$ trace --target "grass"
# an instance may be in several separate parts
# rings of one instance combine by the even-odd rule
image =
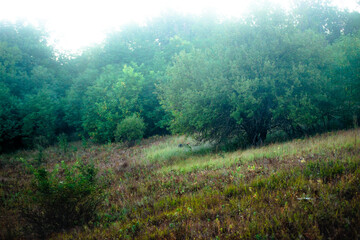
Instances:
[[[168,139],[164,142],[157,144],[145,149],[144,153],[146,154],[144,159],[146,164],[160,163],[161,164],[168,164],[169,162],[180,161],[196,155],[205,155],[206,153],[210,153],[212,146],[208,143],[200,145],[196,145],[196,143],[193,139],[184,137],[184,136],[178,137],[172,137]]]
[[[173,138],[170,143],[166,143],[159,146],[152,147],[146,150],[146,159],[150,160],[150,162],[155,162],[157,158],[164,166],[158,171],[165,173],[173,171],[190,172],[208,169],[217,169],[229,167],[237,164],[240,162],[244,163],[253,161],[264,158],[270,159],[277,158],[280,160],[294,157],[303,158],[303,155],[318,154],[327,151],[336,150],[340,148],[350,148],[354,146],[354,132],[342,132],[340,135],[338,132],[334,132],[310,138],[300,139],[285,143],[277,144],[272,144],[259,148],[253,148],[245,150],[241,150],[229,153],[220,153],[214,154],[210,151],[211,147],[209,144],[198,146],[196,150],[192,152],[185,149],[178,148],[175,143],[181,142],[181,139],[177,138]],[[201,156],[202,154],[206,156]]]
[[[105,190],[105,199],[101,206],[96,219],[82,226],[53,233],[47,238],[60,239],[304,239],[360,239],[360,146],[355,144],[355,136],[359,134],[359,130],[349,130],[329,133],[309,138],[278,144],[273,144],[262,147],[231,152],[215,152],[210,144],[196,145],[192,139],[179,136],[149,139],[132,148],[126,148],[118,144],[92,145],[83,148],[80,143],[70,143],[66,154],[54,147],[43,150],[44,160],[41,165],[50,169],[58,162],[65,159],[69,165],[79,159],[91,159],[100,170],[98,174],[106,177],[108,186]],[[1,239],[12,238],[18,239],[32,236],[27,223],[22,217],[19,210],[22,197],[29,188],[30,177],[17,159],[21,157],[30,162],[36,160],[37,151],[24,151],[11,155],[1,155],[1,168],[0,172],[1,184],[0,191]]]

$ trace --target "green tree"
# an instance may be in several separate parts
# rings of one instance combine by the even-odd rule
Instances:
[[[21,120],[21,116],[19,112],[19,103],[20,105],[19,99],[14,96],[10,94],[10,91],[4,83],[0,82],[0,152],[11,149],[13,149],[16,143],[16,139],[19,138],[20,134]]]
[[[311,31],[301,32],[288,24],[288,17],[271,14],[267,15],[251,15],[252,23],[248,25],[247,21],[230,26],[226,35],[212,49],[202,50],[195,50],[188,54],[184,52],[175,57],[173,66],[168,69],[167,75],[169,79],[160,85],[162,103],[167,111],[171,112],[174,117],[172,128],[181,132],[198,135],[202,138],[222,142],[245,136],[250,144],[256,144],[263,143],[269,131],[278,128],[286,130],[292,136],[296,130],[303,134],[313,128],[331,106],[323,109],[329,98],[327,90],[329,80],[326,75],[327,57],[326,49],[327,43],[322,36]]]
[[[301,32],[291,28],[284,29],[280,28],[269,29],[252,27],[255,28],[246,34],[247,40],[233,50],[236,55],[232,63],[231,73],[234,80],[234,87],[235,93],[232,98],[235,109],[232,115],[247,133],[248,141],[254,144],[264,141],[269,131],[275,128],[282,128],[292,136],[298,131],[303,135],[327,113],[328,108],[324,108],[323,102],[328,100],[327,89],[330,81],[324,73],[326,69],[326,43],[321,36],[311,31]]]
[[[130,146],[133,145],[134,142],[143,138],[145,129],[146,128],[143,119],[138,116],[135,114],[132,115],[127,117],[122,120],[117,126],[114,134],[117,141],[128,141]]]
[[[329,0],[301,0],[299,1],[295,1],[295,5],[294,14],[296,17],[297,27],[303,31],[308,30],[313,30],[313,31],[324,35],[329,42],[332,43],[341,36],[344,29],[347,24],[349,16],[349,13],[341,10],[333,5]]]
[[[88,88],[84,102],[84,108],[82,116],[83,123],[82,124],[85,132],[96,141],[101,142],[114,141],[114,131],[118,123],[128,115],[133,112],[140,112],[142,107],[139,103],[139,95],[142,89],[143,83],[143,78],[142,74],[136,72],[134,68],[126,65],[122,68],[115,65],[107,65],[104,69],[101,75],[96,81],[95,85]]]
[[[23,115],[22,124],[22,134],[24,142],[28,146],[34,146],[34,140],[38,137],[44,138],[46,142],[50,143],[54,142],[56,134],[57,125],[58,111],[59,106],[58,101],[54,96],[54,92],[46,88],[42,88],[36,95],[29,95],[25,98],[25,102],[22,108]]]
[[[0,22],[0,42],[5,42],[8,49],[7,53],[8,59],[14,58],[16,66],[15,72],[13,71],[12,77],[7,79],[7,84],[13,94],[19,97],[23,97],[24,95],[28,94],[35,88],[39,88],[39,82],[35,80],[35,85],[29,78],[31,77],[33,69],[38,66],[42,66],[49,69],[55,68],[56,64],[55,57],[53,49],[47,44],[47,33],[42,29],[35,28],[34,26],[21,22],[14,24],[6,22]]]
[[[88,88],[94,85],[96,80],[99,75],[99,71],[92,68],[88,68],[73,80],[73,83],[71,87],[67,92],[63,100],[62,105],[64,113],[65,113],[64,120],[68,126],[72,129],[72,132],[82,133],[82,115],[84,108],[85,94]]]
[[[338,117],[344,120],[346,126],[352,125],[353,117],[356,116],[360,116],[360,55],[359,51],[360,45],[360,30],[357,33],[341,37],[336,43],[331,46],[333,63],[332,70],[332,80],[336,93],[335,95],[337,103],[337,111]]]
[[[202,51],[200,50],[195,50],[189,53],[182,52],[174,58],[174,65],[168,69],[167,73],[168,79],[158,86],[161,93],[161,102],[165,109],[172,114],[174,118],[171,123],[171,128],[173,132],[191,134],[195,134],[200,139],[209,140],[224,141],[232,136],[236,136],[238,132],[236,121],[230,115],[233,108],[231,105],[229,97],[233,91],[231,83],[226,76],[226,68],[228,62],[221,55],[223,51],[211,50]]]
[[[61,69],[62,64],[56,60],[54,50],[47,44],[47,35],[44,30],[23,22],[14,24],[6,22],[0,22],[0,83],[3,89],[2,96],[8,96],[7,100],[2,102],[7,104],[2,112],[4,122],[13,123],[15,128],[11,127],[12,131],[11,138],[16,140],[17,143],[12,145],[20,146],[21,139],[29,146],[33,146],[33,139],[41,136],[51,142],[54,138],[57,129],[63,127],[63,121],[61,115],[54,111],[53,106],[58,106],[57,100],[65,90],[68,85],[62,83],[64,79],[61,77],[66,72]],[[3,141],[1,145],[6,144]]]

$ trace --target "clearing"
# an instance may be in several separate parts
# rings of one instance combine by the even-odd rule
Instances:
[[[360,238],[360,143],[356,140],[360,130],[348,130],[328,133],[304,139],[231,152],[215,152],[210,144],[197,145],[193,140],[182,136],[164,137],[156,137],[142,141],[136,146],[128,148],[120,144],[97,145],[78,142],[70,144],[65,152],[60,146],[47,148],[42,151],[20,151],[14,154],[0,155],[0,194],[1,198],[0,215],[0,239],[36,237],[25,220],[21,217],[22,197],[31,186],[32,175],[24,168],[22,161],[33,163],[38,162],[49,170],[62,161],[70,165],[77,161],[92,161],[99,170],[98,175],[106,178],[107,186],[103,193],[104,199],[98,210],[96,219],[85,225],[53,233],[46,237],[54,239],[356,239]]]

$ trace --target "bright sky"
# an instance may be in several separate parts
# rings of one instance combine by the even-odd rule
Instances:
[[[199,14],[204,11],[210,9],[214,10],[219,14],[223,14],[227,16],[238,16],[242,13],[244,13],[252,1],[250,0],[143,0],[0,0],[0,20],[6,19],[11,21],[22,20],[26,20],[36,24],[42,23],[50,33],[58,49],[74,51],[92,44],[101,42],[104,38],[106,33],[120,26],[130,22],[144,23],[146,20],[170,9],[174,9],[178,11],[186,13]],[[357,0],[334,0],[337,5],[345,8],[354,9]],[[274,2],[281,4],[286,7],[288,0],[271,0]]]

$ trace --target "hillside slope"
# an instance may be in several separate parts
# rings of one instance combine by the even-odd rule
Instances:
[[[71,144],[67,153],[56,147],[46,149],[42,152],[43,158],[42,165],[49,169],[62,160],[69,164],[82,159],[87,161],[92,160],[99,169],[98,176],[104,176],[107,184],[103,194],[104,198],[97,212],[97,217],[86,225],[47,235],[47,237],[57,239],[232,239],[360,239],[360,144],[358,138],[360,130],[350,130],[330,133],[300,140],[232,152],[214,152],[210,144],[198,145],[190,139],[183,137],[169,137],[148,139],[133,148],[126,148],[120,144],[94,145],[85,146],[78,143]],[[15,154],[1,156],[1,238],[23,238],[27,236],[37,236],[21,216],[21,197],[30,186],[31,177],[18,159],[34,163],[40,152],[34,151],[26,151]]]

